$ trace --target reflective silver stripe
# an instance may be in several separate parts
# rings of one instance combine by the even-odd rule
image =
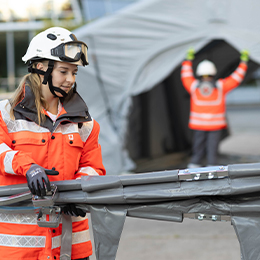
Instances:
[[[188,64],[182,66],[182,70],[189,70],[187,69],[191,70],[192,68],[192,66],[190,65],[186,65]]]
[[[214,114],[208,113],[202,113],[192,112],[191,111],[190,116],[195,117],[201,118],[204,119],[208,119],[219,118],[223,118],[225,117],[225,113]]]
[[[35,225],[37,224],[36,219],[36,214],[24,214],[4,213],[0,213],[0,223],[4,223],[21,224],[26,224]]]
[[[12,235],[0,234],[0,246],[27,248],[44,248],[46,239],[44,236],[26,236]]]
[[[89,230],[86,230],[84,231],[72,233],[72,245],[86,242],[90,241],[90,237]],[[61,236],[57,236],[52,238],[52,249],[57,248],[61,246]]]
[[[78,124],[70,123],[63,125],[59,125],[55,130],[54,132],[57,133],[67,134],[78,133],[79,131]]]
[[[52,238],[52,249],[53,249],[57,248],[61,246],[61,234],[60,236],[56,236]]]
[[[206,126],[206,125],[210,126],[219,125],[224,125],[226,124],[226,120],[212,121],[206,121],[200,120],[190,119],[189,122],[191,124],[198,125],[202,125]]]
[[[87,219],[88,219],[87,215],[84,217],[79,217],[81,216],[77,217],[72,216],[71,219],[72,217],[72,222],[78,222],[83,221]]]
[[[191,87],[191,93],[192,99],[195,104],[199,106],[215,106],[221,104],[223,96],[223,89],[222,82],[221,84],[218,80],[216,83],[216,87],[219,89],[217,99],[214,100],[204,101],[198,99],[196,93],[196,89],[199,83],[199,81],[197,80],[195,80]]]
[[[89,230],[84,230],[86,231],[77,232],[73,233],[72,236],[72,244],[77,244],[86,242],[90,241],[90,237]]]
[[[88,166],[89,167],[85,167],[79,168],[78,173],[81,173],[89,175],[99,175],[93,168]]]
[[[10,118],[10,115],[8,111],[10,111],[10,103],[7,101],[9,100],[4,100],[0,102],[0,109],[2,116],[3,119],[7,127],[9,133],[24,131],[28,131],[40,133],[38,132],[49,132],[49,130],[45,128],[38,125],[34,122],[29,121],[21,119],[17,120],[14,120]],[[7,107],[6,105],[7,103]]]
[[[9,133],[25,131],[28,131],[38,133],[45,133],[49,132],[49,130],[36,124],[37,123],[21,119],[14,121],[10,119],[8,121],[7,118],[4,118],[5,122],[7,126],[8,130]]]
[[[46,128],[42,127],[38,125],[34,122],[29,121],[20,119],[18,120],[12,120],[8,111],[10,110],[10,105],[7,99],[3,101],[0,101],[0,109],[2,116],[3,119],[6,124],[9,133],[19,132],[22,131],[26,131],[40,133],[44,133],[44,132],[48,133],[50,131]],[[87,140],[92,130],[94,125],[93,120],[91,121],[85,122],[79,130],[78,126],[79,125],[74,123],[63,125],[59,125],[55,131],[55,133],[69,134],[74,133],[79,133],[82,140],[84,142]],[[5,107],[8,102],[7,108]]]
[[[189,77],[193,76],[193,73],[190,71],[186,72],[182,72],[181,74],[181,78]]]
[[[233,73],[231,76],[231,77],[240,83],[243,79],[243,77],[236,73]]]
[[[0,144],[0,154],[1,154],[7,151],[12,150],[11,148],[4,143]]]
[[[11,152],[7,152],[4,159],[4,166],[5,172],[11,174],[15,174],[15,173],[12,167],[12,163],[14,156],[18,151],[9,151]]]
[[[88,138],[93,128],[93,121],[88,121],[90,122],[85,122],[79,130],[78,125],[79,124],[72,123],[64,125],[59,125],[54,132],[57,133],[68,134],[79,133],[80,136],[82,141],[85,142]]]
[[[94,126],[94,122],[93,120],[88,122],[83,123],[83,126],[79,129],[79,133],[83,142],[85,142],[88,138],[91,133]]]
[[[246,73],[247,72],[243,69],[239,67],[238,67],[236,71],[237,72],[242,75],[245,75]]]

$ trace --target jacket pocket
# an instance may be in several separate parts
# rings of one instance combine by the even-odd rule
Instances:
[[[48,137],[46,134],[40,133],[21,132],[17,133],[15,133],[12,137],[12,144],[13,148],[17,148],[16,147],[25,145],[26,146],[33,146],[38,145],[42,146],[46,145],[47,141],[48,141]]]
[[[73,149],[73,147],[78,148],[83,148],[83,141],[82,141],[80,136],[77,134],[69,134],[64,138],[66,138],[66,142],[69,146],[70,147]]]

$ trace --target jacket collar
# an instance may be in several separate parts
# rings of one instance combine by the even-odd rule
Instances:
[[[55,129],[58,124],[62,122],[64,123],[68,122],[79,123],[87,122],[92,120],[88,111],[88,108],[85,102],[77,92],[74,92],[69,98],[64,100],[63,105],[62,113],[58,117],[56,121],[54,127],[52,121],[47,115],[45,121],[41,123],[41,126],[48,128],[51,132]],[[28,84],[25,84],[24,89],[24,98],[15,106],[14,110],[14,114],[16,119],[20,119],[26,117],[26,118],[39,124],[37,115],[37,111],[36,106],[34,101],[35,97]]]

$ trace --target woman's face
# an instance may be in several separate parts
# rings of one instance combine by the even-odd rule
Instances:
[[[76,65],[65,62],[55,62],[55,63],[52,74],[52,80],[53,86],[57,87],[61,89],[67,93],[70,91],[75,82],[76,77],[78,69]],[[55,92],[56,95],[60,97],[62,97],[62,94],[58,92]]]

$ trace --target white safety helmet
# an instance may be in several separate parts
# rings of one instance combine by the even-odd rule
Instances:
[[[198,64],[196,71],[196,75],[199,77],[205,75],[211,76],[215,76],[217,74],[217,70],[216,67],[213,62],[212,62],[208,60],[204,60]]]
[[[26,54],[22,58],[23,62],[28,63],[28,72],[33,73],[44,75],[44,79],[42,83],[46,85],[48,83],[51,93],[56,97],[58,97],[55,92],[59,92],[63,97],[67,97],[67,93],[60,88],[53,86],[51,74],[53,70],[55,61],[68,62],[77,65],[83,66],[88,65],[87,51],[88,47],[85,43],[77,40],[76,36],[66,29],[59,27],[52,27],[36,35],[31,41],[28,48]],[[32,66],[35,61],[48,60],[48,69],[45,71],[37,69]],[[74,87],[74,91],[76,91],[76,81]]]
[[[88,65],[87,50],[87,46],[84,42],[78,41],[74,34],[73,34],[68,30],[64,28],[58,27],[52,27],[36,35],[31,41],[28,48],[26,54],[21,58],[25,63],[29,61],[33,62],[34,61],[44,59],[67,62],[77,65],[83,66]]]

